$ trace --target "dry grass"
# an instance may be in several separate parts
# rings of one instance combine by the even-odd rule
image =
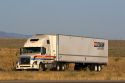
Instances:
[[[7,70],[13,70],[16,64],[16,62],[18,58],[19,53],[19,49],[13,48],[14,49],[6,48],[0,48],[0,70],[4,70],[2,71]]]
[[[17,48],[22,47],[24,43],[26,40],[27,39],[19,39],[5,38],[0,38],[0,48]]]
[[[125,58],[119,58],[118,62],[117,60],[116,62],[117,57],[110,57],[109,61],[109,65],[108,63],[107,67],[104,67],[103,71],[99,72],[92,72],[88,70],[86,71],[46,71],[42,72],[36,71],[4,71],[6,72],[1,71],[0,74],[0,80],[125,80],[125,68],[123,62],[124,64]]]
[[[102,68],[105,68],[100,72],[92,72],[88,70],[86,71],[71,71],[73,70],[67,71],[47,71],[43,72],[33,71],[13,71],[14,68],[19,55],[19,48],[23,46],[23,44],[25,41],[25,39],[0,39],[0,72],[0,80],[125,80],[125,65],[124,67],[125,59],[125,41],[109,41],[109,56],[112,56],[110,57],[109,58],[109,62],[107,66]]]
[[[125,57],[125,40],[110,40],[109,43],[109,56],[117,57],[121,56]]]

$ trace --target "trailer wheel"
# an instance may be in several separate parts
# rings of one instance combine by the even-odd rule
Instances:
[[[97,71],[98,70],[98,66],[96,64],[92,64],[88,66],[91,71]]]
[[[101,71],[102,67],[101,69],[101,65],[98,65],[98,71]]]
[[[96,71],[98,71],[98,66],[96,64],[94,67],[95,72]]]
[[[89,70],[91,71],[95,71],[95,65],[91,64],[89,65],[88,66]]]

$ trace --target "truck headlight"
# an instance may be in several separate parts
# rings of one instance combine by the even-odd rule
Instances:
[[[18,65],[15,67],[18,68]]]
[[[34,61],[32,65],[32,67],[36,66],[37,65],[37,61]]]
[[[35,61],[34,60],[33,65],[37,65],[37,61]]]

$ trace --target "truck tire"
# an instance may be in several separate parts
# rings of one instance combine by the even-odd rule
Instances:
[[[101,65],[93,64],[94,65],[90,65],[89,68],[91,71],[101,71],[102,69]]]
[[[60,71],[60,66],[61,65],[57,64],[56,69],[58,71]]]
[[[46,64],[40,63],[39,66],[39,71],[45,71],[46,70],[45,65]]]
[[[43,71],[43,69],[42,64],[39,64],[39,69],[37,70],[42,71]]]
[[[101,65],[98,65],[97,69],[98,67],[98,71],[101,71],[102,69]]]
[[[93,71],[97,71],[98,70],[98,66],[96,64],[92,64],[88,66],[89,68],[89,70]]]
[[[56,69],[58,71],[65,71],[66,67],[66,65],[62,63],[58,63],[60,64],[57,64]]]
[[[65,63],[64,65],[63,63],[61,66],[61,71],[65,71],[66,67]]]
[[[96,65],[94,65],[94,71],[98,71],[98,66]]]

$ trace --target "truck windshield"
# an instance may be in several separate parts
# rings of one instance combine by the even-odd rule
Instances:
[[[21,54],[30,53],[40,53],[41,52],[41,48],[39,47],[23,47],[25,48],[21,48]]]

